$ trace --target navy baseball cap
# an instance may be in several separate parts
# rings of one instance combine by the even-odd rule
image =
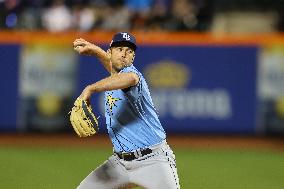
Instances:
[[[121,33],[117,33],[114,35],[110,44],[110,48],[111,47],[126,46],[129,47],[135,51],[137,48],[136,44],[136,40],[134,36],[126,32],[119,32]]]

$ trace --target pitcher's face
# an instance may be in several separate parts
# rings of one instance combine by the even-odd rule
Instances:
[[[135,56],[135,54],[134,50],[129,47],[125,46],[120,46],[122,47],[113,47],[108,51],[110,58],[110,60],[112,64],[112,68],[116,70],[118,72],[125,67],[131,65],[134,60]]]

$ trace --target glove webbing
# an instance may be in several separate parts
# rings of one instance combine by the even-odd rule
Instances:
[[[98,131],[99,130],[98,126],[98,122],[97,119],[93,118],[96,116],[92,113],[92,109],[87,105],[85,101],[82,101],[82,107],[84,111],[86,117],[90,120],[92,121],[88,122],[88,123],[90,127],[94,128],[95,131]],[[93,123],[97,123],[93,126],[91,126],[90,123],[90,122]]]

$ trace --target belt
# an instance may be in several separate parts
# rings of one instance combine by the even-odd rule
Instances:
[[[153,152],[152,151],[150,148],[144,148],[146,149],[137,150],[133,152],[114,152],[119,158],[124,160],[127,161],[131,161],[140,157],[142,157]]]

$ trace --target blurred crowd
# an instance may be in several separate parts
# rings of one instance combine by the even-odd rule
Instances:
[[[250,0],[246,1],[240,0],[148,0],[0,0],[0,29],[35,30],[45,30],[53,32],[67,31],[71,30],[90,31],[94,29],[109,30],[146,30],[189,31],[208,31],[211,26],[213,17],[217,11],[227,11],[233,9],[239,8],[239,10],[254,9],[258,8],[261,12],[265,9],[275,9],[280,16],[284,17],[282,9],[283,5],[282,0],[275,0],[272,7],[270,2],[266,0]],[[278,28],[283,28],[280,23]],[[281,2],[278,6],[276,2]]]
[[[0,0],[0,28],[11,29],[17,29],[30,30],[41,29],[54,32],[70,30],[74,30],[89,31],[93,29],[112,30],[129,30],[133,29],[146,30],[166,30],[173,31],[192,30],[205,31],[209,25],[211,17],[208,3],[201,0],[196,1],[182,0],[53,0],[49,1],[45,0]]]

